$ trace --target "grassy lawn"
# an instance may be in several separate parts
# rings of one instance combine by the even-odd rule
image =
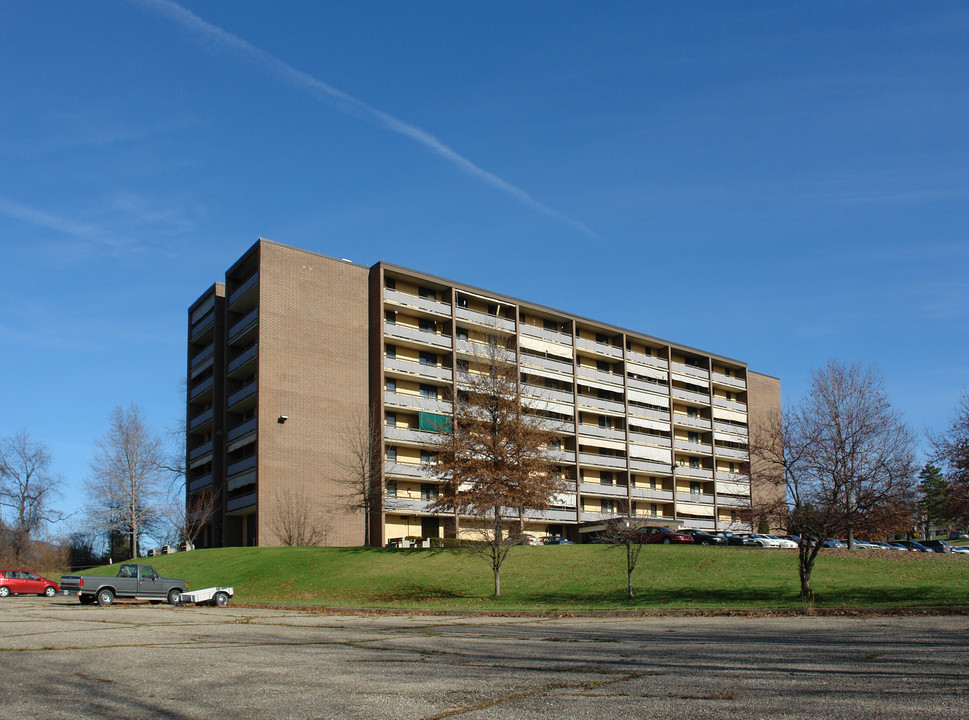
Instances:
[[[502,597],[493,599],[489,564],[464,549],[399,550],[363,548],[234,548],[202,550],[142,560],[155,566],[162,575],[185,578],[191,590],[216,585],[234,585],[236,602],[318,606],[484,611],[542,610],[799,608],[796,551],[770,549],[662,546],[645,546],[634,576],[636,599],[625,598],[625,568],[623,551],[595,545],[514,547],[502,570]],[[812,579],[819,607],[864,607],[969,605],[969,556],[956,555],[830,550],[819,556]],[[114,574],[116,566],[90,570],[85,574]]]

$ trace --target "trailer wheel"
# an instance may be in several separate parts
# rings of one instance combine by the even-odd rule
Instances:
[[[167,598],[168,603],[174,606],[178,604],[180,600],[181,590],[177,588],[174,588],[169,591]]]
[[[109,589],[103,589],[98,591],[97,596],[97,601],[99,605],[105,607],[111,605],[114,599],[114,593]]]
[[[213,601],[215,606],[220,607],[226,607],[229,602],[229,597],[227,593],[223,592],[218,592],[214,597]]]
[[[96,599],[94,596],[81,594],[79,597],[79,601],[81,605],[93,605]]]

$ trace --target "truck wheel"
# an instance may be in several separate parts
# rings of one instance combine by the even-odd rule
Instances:
[[[114,599],[114,593],[109,589],[103,589],[98,591],[97,596],[97,601],[99,605],[105,607],[111,605]]]
[[[169,592],[167,597],[168,603],[174,606],[178,604],[180,600],[181,590],[177,588],[172,588]]]
[[[56,589],[52,586],[47,586],[44,591],[44,595],[48,597],[54,597],[56,594]]]
[[[220,607],[226,607],[229,602],[229,596],[224,592],[218,592],[214,597],[214,605]]]

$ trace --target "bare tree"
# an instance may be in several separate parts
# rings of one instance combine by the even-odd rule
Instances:
[[[912,521],[916,464],[914,437],[890,404],[879,374],[872,368],[856,364],[848,366],[833,361],[813,374],[808,394],[784,414],[778,414],[751,431],[751,457],[752,481],[759,479],[755,475],[782,476],[786,487],[786,505],[754,509],[761,514],[770,513],[785,517],[789,531],[799,535],[799,560],[800,596],[805,603],[814,602],[810,581],[816,558],[825,541],[846,534],[850,544],[856,535],[879,535]]]
[[[458,370],[456,397],[452,398],[453,420],[449,428],[443,428],[432,448],[436,454],[436,463],[430,467],[441,479],[439,494],[431,507],[475,518],[473,529],[482,541],[474,547],[490,564],[493,573],[495,597],[500,596],[500,570],[510,548],[521,541],[505,527],[517,516],[520,525],[522,508],[547,509],[555,495],[564,489],[564,483],[556,478],[547,448],[556,437],[523,398],[513,351],[506,348],[498,335],[491,335],[485,349],[467,368]]]
[[[267,526],[282,546],[298,547],[326,545],[329,529],[329,525],[316,509],[316,505],[309,500],[305,492],[290,488],[273,493],[274,507]]]
[[[369,546],[372,541],[372,516],[378,506],[381,490],[379,486],[377,469],[380,463],[381,431],[380,422],[372,410],[350,418],[344,426],[341,440],[345,459],[338,465],[338,481],[344,489],[343,499],[343,508],[350,511],[360,511],[364,518],[364,543]]]
[[[946,517],[964,526],[969,524],[969,393],[965,393],[960,400],[954,417],[946,431],[930,438],[935,450],[935,457],[944,467],[946,471],[945,477],[948,482],[943,504],[943,512]]]
[[[110,415],[109,429],[97,442],[94,456],[91,462],[91,476],[84,482],[89,501],[87,509],[91,517],[101,530],[118,532],[127,536],[131,557],[139,557],[139,540],[159,519],[159,502],[167,475],[164,469],[164,450],[160,439],[145,422],[138,406],[132,404],[126,409],[117,406]]]
[[[61,478],[51,471],[52,457],[46,445],[32,438],[23,430],[12,435],[0,438],[0,506],[12,510],[11,521],[4,534],[15,559],[19,563],[31,548],[32,536],[46,524],[63,519],[63,514],[53,509],[51,505],[59,495],[59,488],[62,484]]]
[[[627,578],[627,597],[633,600],[634,594],[632,580],[632,575],[638,563],[643,546],[642,525],[627,518],[613,518],[606,521],[604,530],[598,533],[599,540],[613,548],[621,548],[625,554]]]

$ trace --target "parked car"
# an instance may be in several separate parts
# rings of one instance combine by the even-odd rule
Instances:
[[[542,543],[545,545],[562,545],[573,544],[573,542],[561,536],[547,536],[542,539]]]
[[[693,529],[684,529],[677,532],[692,536],[694,544],[709,545],[728,545],[727,538],[718,533],[709,533],[701,530]]]
[[[533,546],[540,546],[544,544],[542,540],[534,536],[523,533],[509,536],[509,541],[522,545]]]
[[[842,549],[846,547],[842,542],[836,539],[827,539],[822,542],[822,547],[832,549]]]
[[[951,553],[950,547],[945,540],[935,539],[937,540],[925,540],[921,541],[922,545],[928,548],[933,552],[940,553]]]
[[[878,545],[869,541],[864,540],[854,539],[853,541],[856,548],[865,549],[881,549]]]
[[[906,540],[901,540],[896,543],[901,545],[912,551],[923,552],[932,552],[932,550],[927,547],[916,541]]]
[[[34,594],[42,596],[53,597],[61,590],[58,583],[47,579],[29,570],[15,569],[0,570],[0,597],[5,597],[14,594]]]
[[[773,547],[777,548],[780,547],[780,542],[767,535],[752,533],[742,533],[740,535],[750,541],[748,544],[761,547],[769,548]]]
[[[792,549],[798,547],[798,542],[787,537],[783,537],[774,535],[769,535],[766,537],[770,537],[779,542],[779,547],[787,549]]]
[[[726,544],[733,546],[749,546],[755,544],[746,538],[729,531],[720,531],[714,534],[721,537],[722,537],[727,541]]]
[[[951,552],[955,554],[969,554],[969,546],[950,546]]]
[[[959,531],[950,531],[948,539],[951,540],[969,539],[969,535],[965,532]]]
[[[665,527],[647,527],[641,529],[638,534],[638,538],[641,543],[650,543],[673,544],[694,543],[694,539],[691,535],[671,530]]]
[[[905,552],[914,551],[910,548],[897,541],[885,543],[893,549],[901,551],[907,551]]]

